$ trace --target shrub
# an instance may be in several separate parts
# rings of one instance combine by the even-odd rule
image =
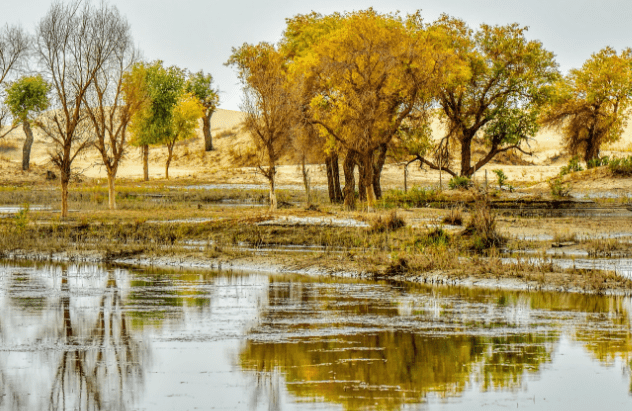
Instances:
[[[394,231],[405,226],[406,224],[404,220],[394,211],[384,218],[380,216],[371,222],[371,231],[381,233]]]
[[[445,224],[455,225],[459,226],[462,225],[463,221],[462,214],[462,209],[459,207],[453,207],[452,209],[451,207],[449,214],[443,218],[442,222]]]
[[[454,190],[457,189],[465,189],[469,188],[472,184],[471,180],[467,177],[461,176],[455,176],[450,180],[448,184],[449,188]]]
[[[569,185],[562,182],[562,179],[559,177],[548,181],[548,183],[551,190],[551,194],[555,197],[569,197],[570,193]]]
[[[610,160],[608,165],[611,172],[616,176],[628,176],[632,175],[632,156],[621,158],[614,158]]]
[[[450,238],[449,234],[442,227],[436,227],[429,230],[423,237],[419,238],[415,241],[415,245],[424,247],[431,246],[445,246],[449,244]]]
[[[560,176],[562,176],[575,172],[583,171],[583,169],[579,163],[579,158],[576,156],[569,160],[568,166],[563,166],[560,171]]]
[[[475,203],[469,221],[462,235],[469,236],[471,240],[470,245],[472,249],[481,250],[502,245],[505,241],[496,230],[496,217],[487,201],[480,200]]]
[[[595,158],[588,161],[587,164],[587,169],[590,169],[598,167],[606,166],[609,164],[610,160],[608,156],[604,156],[604,157]]]
[[[505,175],[502,169],[501,169],[492,170],[492,172],[496,174],[497,178],[497,182],[500,189],[502,189],[503,186],[508,177]]]

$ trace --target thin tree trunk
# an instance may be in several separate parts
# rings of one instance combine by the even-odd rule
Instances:
[[[34,140],[32,131],[29,124],[28,120],[23,120],[23,128],[26,138],[24,143],[23,150],[22,169],[25,171],[29,170],[30,166],[30,158],[31,148]]]
[[[143,147],[142,145],[143,153],[143,163],[144,181],[149,181],[149,174],[148,163],[149,149],[148,145],[144,145]]]
[[[363,158],[358,154],[356,158],[356,163],[358,167],[358,187],[359,199],[362,203],[367,201],[366,192],[367,194],[367,184],[365,167],[365,163]]]
[[[168,150],[168,157],[166,161],[165,170],[165,178],[168,179],[169,179],[169,169],[170,163],[172,159],[173,151],[173,146],[167,146]]]
[[[309,177],[309,173],[306,167],[305,160],[305,156],[303,155],[301,160],[301,164],[303,180],[306,194],[306,208],[309,208],[311,205],[311,193]]]
[[[378,155],[376,160],[373,164],[373,179],[372,177],[373,184],[373,188],[375,195],[377,199],[382,199],[381,178],[381,173],[386,160],[387,146],[382,144],[378,150]]]
[[[276,170],[272,166],[268,177],[270,188],[270,211],[273,212],[277,209],[277,202],[275,188],[275,176]]]
[[[344,196],[344,205],[346,209],[351,210],[355,209],[355,184],[354,169],[356,164],[355,153],[350,151],[346,155],[343,165],[343,171],[345,179]]]
[[[365,155],[362,160],[364,164],[364,177],[366,193],[366,198],[367,204],[369,208],[373,207],[376,201],[376,196],[374,186],[374,178],[373,157],[373,153]]]
[[[343,199],[343,195],[340,186],[340,175],[338,161],[338,156],[335,152],[325,158],[325,162],[326,166],[328,187],[329,196],[331,203],[337,204],[342,203]]]
[[[211,118],[213,114],[212,110],[209,113],[204,116],[203,117],[203,131],[205,142],[205,151],[211,151],[215,148],[213,148],[213,144],[211,130]]]
[[[61,188],[61,217],[64,218],[68,217],[68,197],[69,191],[68,193],[69,177],[69,170],[60,169],[61,174],[60,178]]]
[[[115,174],[116,172],[114,170],[110,171],[108,169],[108,185],[109,205],[109,209],[111,210],[115,210],[116,208],[116,203],[115,180]]]

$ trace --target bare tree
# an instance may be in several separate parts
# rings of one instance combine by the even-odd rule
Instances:
[[[88,3],[74,1],[67,4],[54,2],[48,12],[36,27],[35,50],[44,75],[52,85],[53,97],[50,112],[37,124],[54,144],[50,154],[52,162],[59,168],[62,195],[61,208],[61,217],[68,217],[68,187],[71,175],[72,163],[81,152],[92,143],[92,135],[84,102],[89,89],[105,63],[112,58],[129,36],[129,26],[115,7],[103,3],[95,7]]]
[[[15,70],[26,57],[29,49],[31,40],[26,32],[19,26],[10,26],[6,25],[0,32],[0,85],[3,84],[11,72]],[[8,130],[3,131],[2,128],[10,116],[10,111],[3,104],[0,108],[0,139],[4,137],[19,126],[19,123],[11,125]]]
[[[111,210],[116,209],[116,203],[115,180],[119,165],[126,152],[127,146],[127,129],[133,115],[141,109],[146,100],[135,97],[142,92],[142,80],[130,73],[130,69],[137,59],[138,53],[133,47],[129,31],[127,36],[121,37],[121,42],[108,63],[103,65],[96,75],[88,92],[84,97],[84,103],[93,128],[95,139],[94,145],[101,155],[102,163],[106,170],[108,178],[109,206]]]

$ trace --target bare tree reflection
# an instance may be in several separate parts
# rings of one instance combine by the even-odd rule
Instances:
[[[92,326],[76,320],[80,313],[72,311],[71,302],[72,291],[69,286],[67,269],[63,271],[61,282],[62,294],[60,308],[63,319],[63,328],[60,332],[64,346],[51,390],[49,410],[82,409],[115,409],[120,410],[128,408],[133,403],[137,392],[141,392],[144,381],[143,358],[147,352],[129,332],[126,316],[122,308],[121,296],[117,286],[116,279],[112,272],[108,273],[106,291],[100,299],[98,315]]]

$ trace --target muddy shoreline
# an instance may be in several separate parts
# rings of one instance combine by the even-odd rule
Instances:
[[[370,280],[385,280],[396,282],[420,283],[435,286],[470,287],[515,291],[533,291],[556,292],[612,296],[632,296],[632,289],[625,287],[613,287],[606,289],[588,289],[580,284],[573,274],[555,273],[546,273],[538,277],[513,277],[493,278],[481,275],[466,275],[446,270],[435,270],[417,274],[390,274],[360,270],[348,262],[342,261],[335,264],[331,262],[316,264],[317,259],[283,255],[282,257],[266,255],[232,258],[211,258],[200,256],[152,256],[140,255],[131,257],[109,258],[97,251],[71,253],[65,252],[34,252],[18,250],[3,253],[0,258],[7,261],[27,261],[36,262],[106,264],[116,266],[144,268],[148,267],[169,269],[217,271],[244,271],[271,274],[289,273],[312,276],[327,276],[335,278],[352,278]]]

